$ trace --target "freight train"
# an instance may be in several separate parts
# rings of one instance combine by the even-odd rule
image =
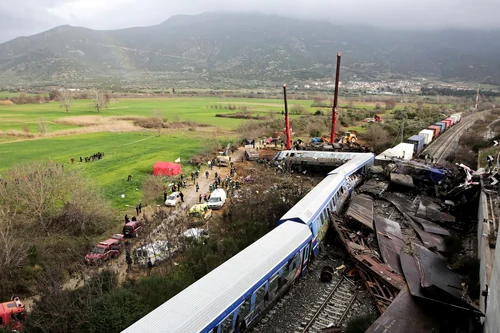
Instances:
[[[407,143],[414,144],[414,154],[418,154],[422,151],[424,147],[428,145],[444,132],[461,121],[461,113],[457,113],[452,115],[449,117],[428,127],[428,128],[422,130],[416,135],[414,135],[407,140]]]

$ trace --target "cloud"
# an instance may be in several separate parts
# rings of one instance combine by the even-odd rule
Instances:
[[[177,1],[151,0],[17,0],[14,5],[0,2],[0,41],[4,41],[16,35],[39,32],[61,24],[68,24],[97,29],[113,29],[157,24],[176,14],[196,14],[207,11],[260,12],[300,18],[328,20],[340,25],[357,24],[397,28],[424,29],[447,28],[500,29],[500,21],[496,19],[500,9],[500,1],[496,0],[377,0],[357,0],[345,1],[323,0],[189,0]]]

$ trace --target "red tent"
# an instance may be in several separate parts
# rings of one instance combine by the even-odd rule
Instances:
[[[179,164],[174,163],[170,162],[156,162],[153,168],[153,175],[169,176],[173,176],[177,175],[181,173],[181,165]]]

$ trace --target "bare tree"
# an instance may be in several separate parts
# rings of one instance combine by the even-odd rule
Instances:
[[[39,118],[37,122],[38,128],[39,133],[43,135],[47,133],[48,131],[48,124],[47,120],[42,117],[43,118]]]
[[[89,93],[91,97],[92,101],[91,103],[92,107],[96,109],[98,113],[100,113],[102,109],[107,108],[108,105],[110,101],[110,94],[106,92],[100,90],[94,89],[90,89]]]
[[[16,221],[23,227],[27,224],[35,224],[40,229],[48,233],[53,230],[66,230],[72,233],[93,233],[105,231],[113,217],[113,213],[106,201],[102,200],[101,193],[79,172],[64,170],[62,166],[39,162],[17,166],[7,171],[3,177],[4,181],[0,187],[0,209],[8,208],[19,212]]]
[[[390,110],[394,109],[397,103],[395,99],[387,99],[389,100],[385,100],[385,106],[386,110]]]
[[[161,134],[161,129],[163,128],[163,124],[165,117],[165,115],[163,111],[159,109],[154,109],[153,112],[152,116],[155,121],[156,127],[158,132],[158,136],[162,135]]]
[[[377,124],[372,124],[364,136],[368,144],[373,148],[376,153],[379,153],[382,148],[386,145],[389,140],[389,136],[387,131],[383,129],[381,125]]]
[[[16,212],[10,212],[8,208],[2,208],[0,211],[0,271],[9,276],[11,276],[14,269],[22,268],[25,265],[28,254],[24,243],[19,239],[15,233],[15,228],[13,228],[12,222],[16,216]]]
[[[73,99],[72,92],[69,90],[65,89],[58,92],[57,100],[58,100],[61,108],[65,108],[66,112],[69,112]]]

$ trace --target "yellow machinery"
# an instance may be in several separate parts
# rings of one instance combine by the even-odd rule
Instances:
[[[190,223],[190,227],[194,227],[203,225],[204,224],[206,220],[210,218],[212,214],[212,210],[208,208],[208,204],[204,203],[205,204],[198,204],[194,205],[189,209],[188,214],[191,220]]]
[[[356,134],[349,132],[345,132],[341,138],[340,142],[343,143],[354,143],[357,141],[357,137]]]

